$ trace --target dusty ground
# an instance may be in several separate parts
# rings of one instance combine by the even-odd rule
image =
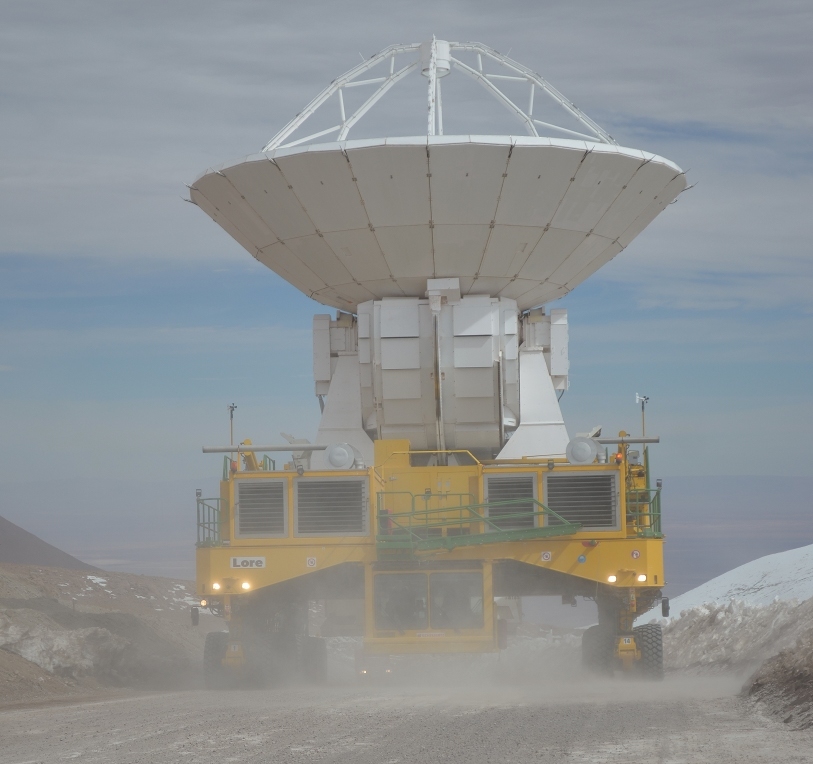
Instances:
[[[425,762],[580,762],[636,764],[640,762],[789,763],[810,761],[813,731],[791,732],[782,724],[754,714],[747,700],[735,696],[741,682],[695,677],[688,680],[668,679],[663,685],[582,680],[511,688],[496,686],[391,685],[383,688],[335,684],[325,688],[282,688],[268,691],[186,692],[113,699],[97,702],[8,709],[0,713],[0,763],[76,761],[137,764],[169,762],[352,762],[356,764],[421,764]]]

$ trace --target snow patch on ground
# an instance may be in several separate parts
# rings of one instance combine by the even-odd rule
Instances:
[[[735,599],[751,605],[768,605],[777,599],[802,601],[813,598],[813,544],[803,547],[763,557],[733,569],[688,592],[671,599],[671,611],[677,616],[682,611],[709,603],[725,604]]]
[[[108,674],[120,662],[130,643],[104,628],[93,627],[69,630],[61,627],[46,615],[38,611],[26,609],[0,611],[0,648],[13,652],[49,672],[63,676],[77,677],[92,674]]]
[[[664,636],[665,667],[669,670],[686,670],[708,672],[753,671],[764,661],[783,650],[790,648],[801,638],[813,631],[813,598],[802,603],[778,601],[765,605],[756,605],[737,600],[724,604],[706,604],[682,611],[680,618],[665,623]]]

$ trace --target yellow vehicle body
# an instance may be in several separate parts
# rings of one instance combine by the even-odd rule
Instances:
[[[493,597],[555,592],[570,600],[581,594],[611,605],[611,618],[617,619],[617,656],[627,668],[637,657],[631,621],[659,599],[664,578],[659,489],[649,490],[646,464],[637,464],[621,434],[618,446],[593,464],[576,466],[562,459],[481,462],[466,452],[410,452],[408,441],[384,440],[375,442],[375,463],[362,470],[276,470],[247,453],[240,464],[227,456],[219,499],[198,501],[197,595],[230,622],[231,645],[239,645],[242,617],[267,594],[284,591],[287,598],[313,599],[342,595],[336,581],[353,579],[353,597],[363,597],[363,624],[358,624],[366,655],[495,651],[504,645]],[[305,488],[328,491],[352,484],[363,498],[363,516],[352,534],[324,533],[307,525],[301,496]],[[554,487],[572,484],[612,486],[613,521],[597,528],[571,522],[552,508]],[[280,510],[273,533],[264,534],[250,524],[253,496],[274,494]],[[407,584],[418,603],[406,620],[386,616],[386,591]],[[460,621],[442,613],[440,603],[453,586],[464,586],[463,600],[482,603]],[[488,486],[525,485],[525,498],[494,501]],[[242,650],[232,646],[230,666],[242,661]],[[317,521],[324,516],[314,504]],[[322,504],[332,504],[328,494]]]

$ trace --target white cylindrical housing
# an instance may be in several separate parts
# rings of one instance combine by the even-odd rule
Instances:
[[[451,63],[451,56],[450,45],[448,41],[440,40],[430,41],[423,42],[420,47],[421,61],[421,70],[423,75],[428,77],[431,64],[432,43],[436,46],[436,77],[444,77],[450,73]]]

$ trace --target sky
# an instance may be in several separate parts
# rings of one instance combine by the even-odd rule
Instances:
[[[611,263],[557,304],[569,310],[571,385],[561,404],[570,430],[639,431],[635,392],[650,396],[647,431],[663,438],[652,454],[655,470],[667,480],[696,478],[732,512],[752,495],[795,503],[810,505],[813,402],[813,256],[809,231],[813,198],[813,6],[808,2],[517,2],[248,2],[4,0],[0,13],[0,514],[73,553],[115,569],[190,573],[195,487],[214,493],[220,471],[218,456],[204,456],[199,448],[228,438],[228,404],[236,402],[235,437],[278,442],[282,431],[313,438],[320,408],[312,393],[310,316],[327,311],[255,261],[186,198],[188,185],[209,167],[255,152],[333,78],[388,44],[428,39],[479,40],[538,71],[621,143],[667,157],[686,170],[691,188]],[[760,477],[774,492],[731,492],[742,477]],[[458,124],[467,131],[477,119],[463,105]]]

